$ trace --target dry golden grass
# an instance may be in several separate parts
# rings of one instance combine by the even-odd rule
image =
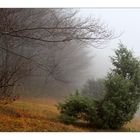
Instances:
[[[18,101],[17,101],[9,105],[0,106],[0,131],[3,132],[15,131],[18,132],[48,132],[52,131],[54,132],[61,131],[59,132],[70,131],[85,131],[79,127],[74,126],[70,125],[66,125],[62,123],[59,122],[57,118],[58,112],[58,111],[55,105],[57,103],[55,100],[51,99],[47,100],[48,99],[23,99]]]
[[[56,107],[57,101],[53,99],[44,99],[46,98],[40,99],[35,98],[32,98],[28,99],[21,99],[11,104],[2,106],[1,104],[0,109],[0,131],[3,132],[10,132],[8,131],[17,132],[68,132],[80,132],[85,131],[83,132],[90,131],[106,131],[104,130],[100,130],[92,128],[90,128],[85,125],[80,124],[79,126],[69,125],[64,124],[60,122],[59,123],[58,117],[57,119],[59,113]],[[122,129],[116,131],[140,131],[140,124],[138,118],[133,120],[129,124],[125,125]],[[105,130],[108,131],[113,131],[111,130]]]
[[[139,117],[135,117],[135,118],[124,126],[125,129],[126,127],[129,131],[134,132],[140,132],[140,118]]]

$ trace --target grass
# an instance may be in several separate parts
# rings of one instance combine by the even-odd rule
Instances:
[[[3,132],[8,132],[12,131],[21,132],[41,132],[48,131],[46,132],[54,131],[52,132],[59,131],[81,131],[81,129],[77,127],[71,126],[73,125],[68,125],[68,126],[64,124],[59,122],[57,118],[58,112],[55,105],[56,103],[56,101],[49,99],[50,100],[44,99],[24,99],[20,100],[8,105],[0,106],[0,131]]]
[[[56,107],[57,101],[53,99],[39,99],[33,98],[31,99],[21,99],[11,104],[7,105],[0,105],[0,131],[3,132],[74,132],[99,131],[106,131],[104,130],[99,130],[95,128],[91,128],[86,125],[87,124],[68,125],[61,123],[58,119],[58,115],[59,113]],[[136,118],[133,120],[122,128],[122,129],[116,131],[130,131],[134,132],[136,131],[140,131],[140,122],[138,118]],[[111,130],[105,130],[108,131],[113,131]]]

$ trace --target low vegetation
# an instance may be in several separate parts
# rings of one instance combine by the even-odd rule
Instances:
[[[74,123],[79,120],[84,120],[88,122],[90,122],[91,118],[91,117],[96,115],[95,110],[96,109],[95,106],[96,103],[91,97],[80,95],[77,90],[77,92],[73,95],[72,95],[68,98],[65,100],[64,104],[61,104],[61,102],[58,106],[59,111],[60,110],[61,115],[59,116],[60,120],[64,122],[65,123],[69,124],[70,123]]]

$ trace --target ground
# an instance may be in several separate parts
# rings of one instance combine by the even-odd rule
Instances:
[[[3,132],[10,132],[8,131],[17,132],[86,132],[91,131],[89,132],[104,131],[113,131],[115,130],[100,130],[93,128],[91,128],[84,124],[74,125],[68,125],[61,123],[58,119],[59,112],[58,111],[56,106],[59,101],[57,101],[53,99],[39,98],[40,99],[35,98],[31,98],[29,99],[20,99],[11,104],[5,105],[0,105],[0,131]],[[139,118],[134,118],[131,122],[127,124],[122,128],[116,131],[140,131],[140,123]]]

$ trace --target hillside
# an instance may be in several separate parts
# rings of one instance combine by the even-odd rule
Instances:
[[[104,130],[99,130],[92,128],[87,127],[86,124],[77,124],[76,126],[72,125],[67,125],[59,122],[58,118],[57,118],[59,113],[56,107],[57,101],[53,99],[39,99],[34,98],[30,99],[21,99],[11,104],[2,106],[1,104],[0,109],[0,131],[3,132],[7,132],[11,131],[18,132],[68,132],[74,132],[89,131],[93,132],[100,131],[106,131]],[[140,131],[140,124],[138,118],[133,120],[123,128],[120,130],[116,130],[119,131]],[[105,130],[108,131],[113,131],[111,130]]]

